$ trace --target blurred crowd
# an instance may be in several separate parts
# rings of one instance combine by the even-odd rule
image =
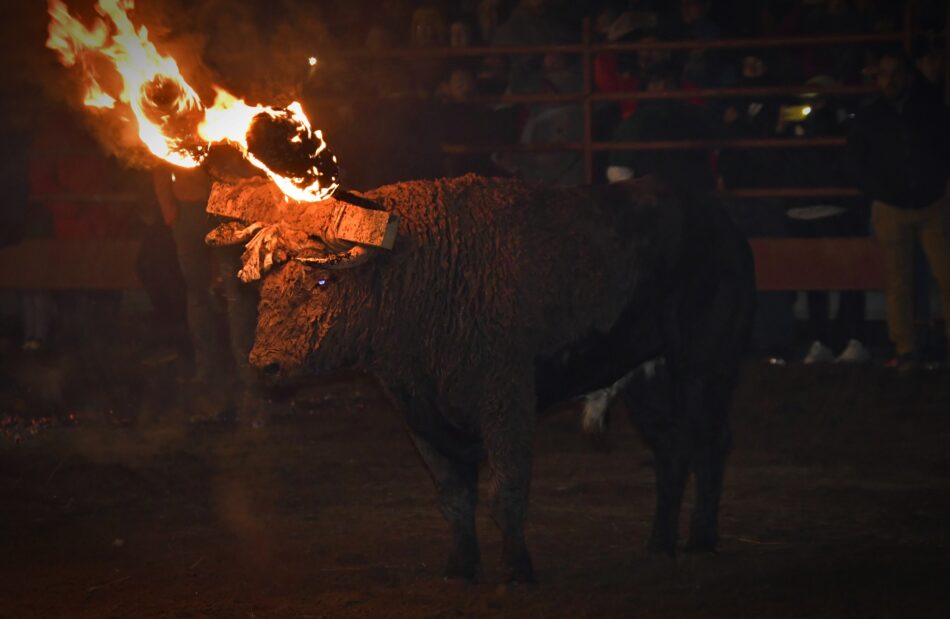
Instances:
[[[431,154],[415,163],[414,177],[468,170],[507,173],[548,182],[573,185],[584,178],[578,153],[442,157],[439,144],[580,142],[584,133],[581,107],[567,103],[494,105],[476,103],[484,95],[577,94],[583,89],[583,69],[580,54],[460,55],[424,60],[385,55],[388,48],[516,47],[580,43],[584,17],[591,19],[594,42],[608,43],[899,32],[904,26],[905,12],[898,3],[869,0],[789,0],[718,2],[711,0],[621,0],[581,3],[558,0],[457,0],[437,2],[346,3],[327,15],[333,33],[341,32],[332,45],[341,50],[365,49],[377,54],[364,59],[328,52],[310,74],[306,90],[333,140],[365,155],[375,143],[411,143],[415,151]],[[758,86],[859,84],[872,80],[876,49],[867,45],[851,45],[792,48],[661,50],[597,54],[592,70],[595,91],[610,93]],[[856,101],[821,101],[823,119],[802,124],[804,108],[817,109],[808,99],[767,97],[760,100],[696,98],[630,100],[598,103],[594,115],[595,140],[634,141],[721,137],[772,137],[842,131],[842,117]],[[703,152],[640,155],[620,152],[597,158],[596,179],[614,178],[686,166],[699,183],[711,186],[718,181],[733,185],[742,178],[729,178],[735,166],[720,173],[713,158]],[[913,13],[921,34],[915,44],[915,62],[924,76],[939,90],[943,46],[934,33],[944,23],[942,2],[920,2]],[[407,175],[398,161],[349,161],[354,184],[374,185]],[[752,182],[776,187],[783,179],[759,175]],[[369,115],[377,120],[363,125]]]

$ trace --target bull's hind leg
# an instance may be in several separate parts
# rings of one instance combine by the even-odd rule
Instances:
[[[674,436],[661,441],[654,449],[656,489],[656,508],[654,522],[648,548],[652,552],[658,552],[673,557],[675,553],[678,537],[679,518],[683,496],[689,473],[688,447],[680,444],[678,437]]]
[[[644,440],[653,451],[656,486],[656,505],[653,527],[648,546],[649,551],[674,556],[678,539],[679,517],[684,493],[690,471],[692,444],[687,420],[690,408],[698,397],[695,385],[687,381],[675,379],[665,372],[655,384],[652,398],[646,398],[632,385],[624,391],[625,402]]]
[[[703,442],[695,447],[692,463],[695,484],[696,500],[690,526],[690,534],[685,551],[690,552],[715,552],[719,541],[718,530],[719,509],[722,492],[726,460],[732,445],[731,432],[728,421],[728,410],[731,404],[732,381],[714,380],[707,386],[705,418],[706,422],[703,433]]]
[[[445,571],[445,578],[475,579],[480,562],[480,557],[475,525],[475,511],[477,500],[477,487],[478,463],[477,458],[469,461],[463,458],[454,458],[446,456],[417,434],[410,430],[410,435],[418,451],[428,468],[436,485],[440,510],[450,525],[452,540],[452,546]]]
[[[715,552],[718,544],[718,519],[720,500],[722,492],[725,463],[728,449],[717,443],[697,450],[693,460],[693,468],[696,492],[696,500],[690,526],[690,535],[685,550],[689,552]]]

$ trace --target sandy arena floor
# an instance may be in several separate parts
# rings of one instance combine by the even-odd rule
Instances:
[[[145,378],[134,356],[97,379],[83,362],[73,365],[81,382],[5,355],[0,446],[0,618],[411,618],[790,617],[950,617],[950,381],[947,374],[901,379],[886,370],[868,368],[747,366],[734,415],[736,440],[722,510],[722,544],[719,556],[652,560],[643,551],[654,504],[651,460],[622,410],[614,410],[608,450],[593,448],[569,410],[547,417],[539,426],[528,536],[541,584],[509,588],[499,584],[500,537],[483,512],[479,521],[484,567],[479,584],[446,583],[440,578],[449,536],[435,505],[432,484],[403,431],[401,420],[369,381],[351,377],[311,386],[263,430],[245,431],[230,425],[189,425],[189,400],[178,393],[172,369],[155,371]],[[82,397],[82,385],[101,385],[95,396]]]

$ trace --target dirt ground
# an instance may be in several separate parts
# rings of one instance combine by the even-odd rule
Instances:
[[[401,420],[369,381],[348,375],[306,387],[260,430],[186,422],[192,405],[171,363],[145,370],[134,350],[103,368],[87,358],[29,358],[6,347],[0,377],[0,618],[401,618],[524,617],[534,619],[624,617],[950,617],[950,383],[947,373],[904,379],[880,368],[746,366],[734,415],[735,442],[722,509],[722,543],[719,555],[655,560],[644,553],[654,496],[651,459],[622,410],[613,410],[608,449],[595,449],[570,410],[549,416],[539,423],[528,535],[541,584],[513,587],[500,586],[500,539],[483,510],[479,522],[484,566],[477,585],[442,581],[449,534],[435,506],[433,487],[404,432]]]

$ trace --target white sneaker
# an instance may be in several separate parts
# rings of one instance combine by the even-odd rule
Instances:
[[[870,362],[870,355],[868,351],[861,342],[855,339],[850,339],[846,347],[839,356],[835,359],[835,363],[840,363],[863,364]]]
[[[834,355],[830,348],[827,347],[819,341],[814,341],[811,346],[808,353],[803,361],[804,364],[825,363],[830,362],[834,360]]]

